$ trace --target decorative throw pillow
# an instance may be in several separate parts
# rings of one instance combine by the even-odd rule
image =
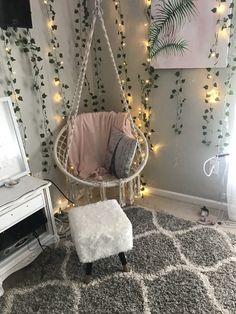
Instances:
[[[124,133],[119,130],[118,129],[113,127],[111,131],[111,132],[107,149],[105,159],[105,167],[108,171],[112,170],[110,169],[111,167],[112,159],[118,143],[120,140],[124,135]]]
[[[119,130],[113,127],[111,134],[108,146],[107,155],[106,162],[107,160],[106,168],[114,175],[119,178],[124,178],[128,177],[137,146],[137,140],[129,137]]]

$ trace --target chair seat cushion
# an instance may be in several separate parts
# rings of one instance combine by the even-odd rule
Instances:
[[[109,200],[74,208],[69,212],[69,218],[71,233],[80,261],[84,263],[92,262],[99,259],[130,250],[133,246],[132,227],[131,223],[116,200]]]

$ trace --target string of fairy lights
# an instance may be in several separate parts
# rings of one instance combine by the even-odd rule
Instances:
[[[216,104],[222,101],[224,103],[223,108],[223,112],[224,118],[219,119],[216,135],[217,133],[217,147],[219,152],[223,152],[229,144],[229,108],[230,106],[229,97],[231,93],[231,83],[233,64],[233,58],[227,67],[228,75],[223,87],[220,84],[219,77],[222,72],[218,69],[207,68],[207,84],[204,85],[205,93],[205,98],[204,100],[207,105],[202,116],[203,118],[202,134],[203,136],[202,143],[208,146],[212,144],[213,123],[214,119],[215,105]],[[231,33],[233,25],[232,22],[233,15],[231,11],[233,8],[233,1],[229,4],[220,0],[216,0],[216,4],[214,8],[211,9],[212,13],[217,15],[216,20],[216,28],[214,38],[214,42],[210,48],[208,58],[213,60],[215,67],[218,63],[220,58],[219,40],[226,40],[231,37]],[[230,49],[229,55],[233,52]],[[230,47],[230,42],[228,46]]]
[[[144,53],[146,56],[143,64],[145,72],[143,79],[140,74],[139,79],[141,94],[141,100],[139,105],[133,108],[135,122],[145,135],[149,143],[150,152],[157,153],[162,145],[150,142],[154,131],[151,127],[152,109],[150,102],[150,94],[153,87],[157,87],[156,82],[159,77],[156,70],[150,71],[149,42],[146,38],[148,37],[148,30],[150,19],[150,14],[151,0],[144,0],[144,9],[147,20],[143,21],[143,26],[146,31],[145,39],[143,41]],[[56,105],[56,112],[54,116],[55,121],[59,125],[66,116],[70,105],[65,96],[65,90],[70,87],[62,82],[64,64],[63,63],[63,55],[60,51],[60,46],[56,35],[57,27],[55,20],[55,12],[53,8],[54,0],[41,0],[45,5],[48,16],[46,23],[49,30],[50,42],[47,51],[48,60],[54,70],[54,75],[52,81],[55,92],[51,95],[51,99]],[[225,93],[221,90],[219,80],[219,70],[207,69],[207,83],[204,87],[205,91],[205,103],[209,106],[205,109],[204,116],[203,134],[207,145],[208,141],[208,130],[214,110],[214,104],[224,100],[224,118],[219,121],[218,142],[219,146],[227,146],[229,137],[229,112],[230,102],[228,98],[232,95],[231,80],[234,69],[231,65],[225,84],[227,90]],[[113,0],[118,16],[117,20],[118,34],[120,41],[118,54],[119,69],[122,83],[126,93],[131,110],[134,102],[131,81],[128,73],[127,52],[126,54],[127,40],[125,30],[124,16],[121,11],[120,0]],[[216,66],[220,56],[218,49],[218,43],[219,39],[228,37],[232,26],[230,23],[232,18],[231,14],[225,15],[228,3],[221,0],[216,0],[216,6],[212,9],[212,13],[217,15],[215,39],[209,52],[209,58],[213,60]],[[21,100],[21,94],[18,93],[18,88],[13,86],[14,97],[17,102]],[[6,41],[5,51],[8,58],[11,58],[10,47]],[[145,184],[141,186],[143,196],[148,193],[148,189]],[[58,199],[58,208],[65,207],[63,199]],[[11,81],[15,82],[15,74],[13,71]],[[21,122],[20,112],[18,112],[18,121]],[[59,112],[58,105],[62,106],[62,112]],[[27,136],[25,132],[23,140],[27,141]],[[228,9],[232,9],[231,4]]]

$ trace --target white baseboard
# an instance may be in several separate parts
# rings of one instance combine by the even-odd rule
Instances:
[[[158,196],[175,200],[189,203],[194,204],[201,206],[205,206],[210,208],[227,210],[227,203],[224,203],[208,199],[198,197],[190,195],[183,194],[170,191],[151,187],[149,187],[150,194]]]

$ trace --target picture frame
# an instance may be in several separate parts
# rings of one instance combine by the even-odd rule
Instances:
[[[165,0],[152,0],[151,7],[151,22],[149,35],[151,66],[157,69],[173,69],[196,68],[226,68],[228,63],[230,32],[232,20],[232,1],[228,0],[221,1],[211,0],[191,0],[187,1]]]
[[[8,183],[8,184],[30,173],[30,171],[25,152],[22,139],[20,133],[18,126],[11,99],[10,97],[1,97],[0,100],[0,158],[0,186]]]

